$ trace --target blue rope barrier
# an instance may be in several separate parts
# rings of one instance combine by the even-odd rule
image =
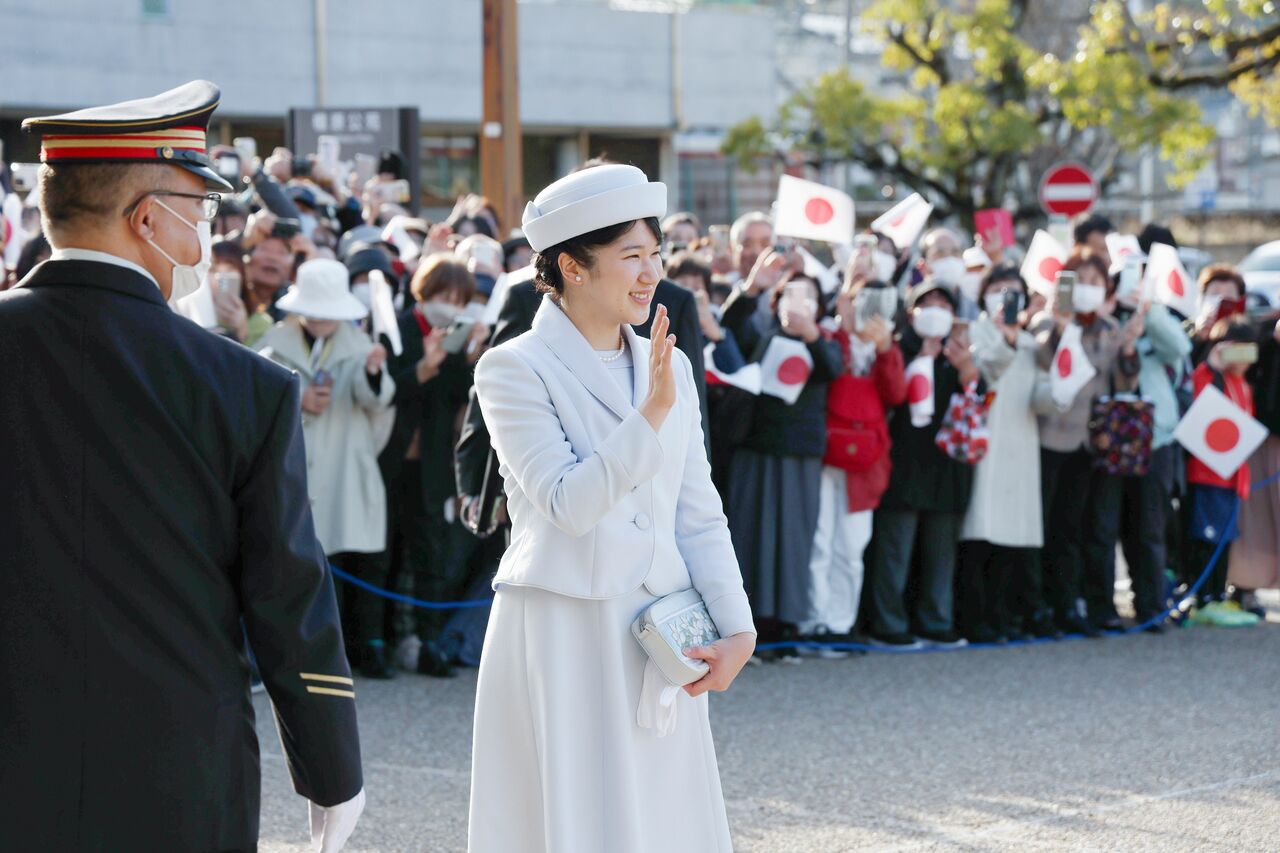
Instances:
[[[892,654],[914,654],[958,651],[964,649],[1004,648],[1045,644],[1086,638],[1078,633],[1059,638],[1032,638],[1002,643],[972,643],[957,647],[926,646],[921,648],[894,649],[869,644],[802,641],[777,642],[758,645],[756,651],[786,648],[829,649],[840,651],[857,651]],[[492,606],[492,600],[474,600],[455,602],[431,602],[392,592],[373,585],[329,564],[330,571],[338,578],[388,600],[404,603],[421,609],[438,610],[469,609]],[[1160,624],[1181,608],[1181,604],[1194,596],[1209,577],[1227,544],[1226,539],[1220,539],[1203,573],[1187,591],[1181,600],[1168,607],[1165,612],[1142,623],[1122,631],[1106,633],[1116,636],[1132,635],[1143,631],[1153,625]],[[1280,471],[1251,487],[1251,494],[1280,479]],[[1240,503],[1237,499],[1223,531],[1230,530],[1238,515]]]
[[[438,610],[467,609],[491,606],[492,600],[475,600],[456,602],[433,602],[420,600],[412,597],[389,591],[373,585],[329,564],[330,571],[338,578],[388,600],[404,603],[421,609]]]

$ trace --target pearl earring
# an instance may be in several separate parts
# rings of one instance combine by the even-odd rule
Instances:
[[[575,280],[579,282],[583,281],[582,280],[582,278],[579,274],[578,276],[575,276]]]

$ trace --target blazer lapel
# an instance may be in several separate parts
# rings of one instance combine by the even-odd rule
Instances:
[[[650,369],[646,350],[642,349],[641,337],[632,326],[626,325],[623,329],[632,356],[634,376],[633,389],[633,407],[638,408],[646,397],[648,390]]]
[[[533,331],[586,388],[594,396],[620,419],[628,417],[632,410],[632,405],[617,382],[611,377],[593,349],[559,306],[546,294],[534,318]]]

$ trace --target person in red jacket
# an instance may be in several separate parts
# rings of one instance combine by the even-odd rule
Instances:
[[[829,386],[827,412],[827,448],[823,462],[818,522],[810,559],[811,589],[810,616],[800,631],[813,639],[847,640],[858,610],[864,573],[863,554],[872,534],[872,514],[888,484],[890,475],[889,442],[886,413],[906,400],[903,355],[893,340],[892,309],[878,314],[868,310],[869,303],[881,301],[878,294],[897,294],[881,281],[853,282],[837,296],[838,327],[833,334],[843,353],[844,371]],[[821,650],[823,656],[845,656],[833,650]]]
[[[1229,626],[1253,624],[1258,621],[1256,616],[1225,605],[1230,544],[1238,535],[1235,510],[1237,501],[1246,499],[1250,491],[1250,470],[1247,464],[1241,465],[1229,478],[1223,478],[1194,456],[1190,456],[1187,465],[1187,480],[1190,488],[1191,512],[1192,566],[1206,566],[1220,542],[1226,542],[1212,572],[1199,593],[1199,606],[1191,621],[1196,623]],[[1191,375],[1196,397],[1211,384],[1251,417],[1254,413],[1253,393],[1244,375],[1252,363],[1247,357],[1250,343],[1256,360],[1257,335],[1253,327],[1245,323],[1222,320],[1210,332],[1212,347],[1207,358]]]

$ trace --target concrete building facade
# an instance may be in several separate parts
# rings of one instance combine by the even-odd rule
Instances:
[[[262,153],[283,142],[289,108],[417,107],[420,121],[423,201],[428,211],[449,206],[457,192],[479,189],[478,150],[482,105],[482,12],[480,0],[369,0],[357,4],[307,0],[193,2],[189,0],[0,0],[0,31],[8,35],[0,57],[0,134],[8,162],[32,161],[39,154],[34,142],[18,131],[22,117],[139,97],[203,76],[218,83],[224,95],[210,135],[222,143],[244,134],[256,137]],[[681,182],[695,179],[700,170],[681,167],[682,158],[713,159],[726,129],[752,115],[769,115],[776,106],[773,15],[766,10],[629,11],[583,0],[576,2],[524,2],[519,5],[519,72],[526,192],[532,193],[588,157],[603,154],[639,166],[674,187],[672,207],[700,196],[696,187]],[[705,212],[714,217],[735,213],[727,209]]]

